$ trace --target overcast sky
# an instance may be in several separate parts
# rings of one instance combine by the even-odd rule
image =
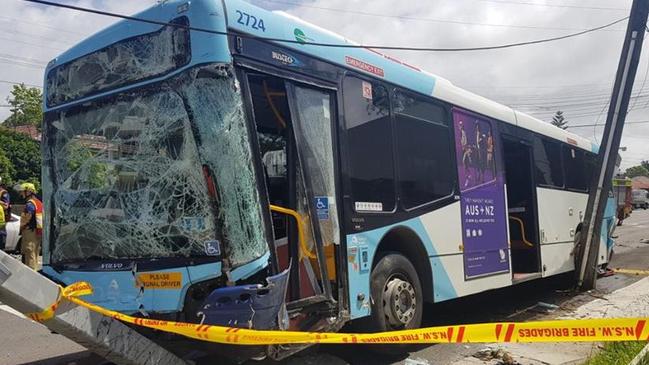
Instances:
[[[484,46],[552,37],[606,24],[628,15],[632,0],[574,0],[570,1],[508,0],[371,0],[321,0],[311,1],[289,0],[249,0],[262,8],[285,11],[363,44],[432,47],[461,47]],[[457,85],[548,121],[557,109],[563,110],[569,125],[603,123],[626,27],[626,21],[608,29],[561,41],[503,50],[451,53],[387,52],[394,56],[449,80]],[[115,21],[111,18],[30,4],[19,0],[3,0],[3,10],[0,16],[0,102],[0,121],[9,115],[5,103],[12,85],[7,82],[22,82],[32,85],[42,85],[43,69],[48,61],[80,40]],[[626,125],[622,142],[628,151],[622,153],[624,167],[637,164],[643,159],[649,159],[649,123]],[[645,46],[637,75],[633,98],[627,121],[649,121],[649,79],[642,88],[649,65],[649,47]],[[127,14],[131,14],[152,5],[156,0],[120,1],[96,0],[59,0],[66,3]],[[599,141],[603,128],[586,127],[570,129],[589,139]]]

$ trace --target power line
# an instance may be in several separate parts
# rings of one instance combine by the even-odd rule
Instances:
[[[72,31],[51,26],[37,22],[20,19],[12,18],[13,17],[0,16],[0,19],[3,19],[4,22],[10,22],[23,23],[35,25],[42,27],[51,29],[56,31],[59,32],[67,33],[79,36],[84,36],[84,34],[77,32]]]
[[[54,42],[59,43],[65,46],[70,46],[71,42],[72,41],[45,37],[39,35],[28,33],[22,32],[12,29],[6,29],[0,28],[0,31],[8,33],[14,35],[18,35],[30,37],[41,40],[49,42]]]
[[[490,50],[510,48],[529,45],[544,43],[566,39],[604,29],[627,20],[628,16],[607,24],[575,33],[561,36],[543,39],[499,45],[494,46],[476,47],[446,48],[412,47],[366,45],[344,44],[337,44],[313,42],[305,42],[294,40],[275,38],[269,38],[243,34],[236,35],[243,38],[296,44],[304,44],[314,46],[342,48],[368,48],[390,50],[422,51],[433,52],[453,52]],[[141,18],[94,9],[87,8],[41,0],[23,0],[23,1],[56,7],[65,8],[78,11],[96,14],[152,24],[182,28],[195,31],[221,35],[231,35],[231,33],[196,27]]]
[[[10,38],[0,37],[0,40],[3,40],[21,44],[33,46],[41,48],[46,48],[58,51],[63,51],[63,49],[61,48],[51,47],[39,44],[32,43],[23,41]]]
[[[15,60],[32,63],[45,65],[48,63],[45,61],[36,59],[28,57],[24,57],[11,54],[0,53],[0,58],[5,58]]]
[[[10,81],[6,80],[0,80],[0,83],[8,84],[13,85],[24,85],[30,87],[42,88],[42,85],[37,85],[25,83],[19,82]]]
[[[503,0],[478,0],[478,1],[495,3],[512,4],[516,5],[535,6],[544,7],[567,8],[583,9],[598,10],[608,10],[627,11],[631,10],[628,8],[601,7],[591,6],[567,5],[545,4],[534,3],[526,2],[519,2]]]
[[[373,13],[356,10],[337,8],[332,8],[282,0],[259,0],[268,3],[272,3],[289,5],[299,7],[321,10],[340,13],[360,15],[363,16],[415,21],[452,24],[461,25],[466,25],[492,27],[500,27],[526,29],[560,30],[575,31],[587,30],[584,28],[548,27],[504,24],[488,23],[483,23],[455,20],[426,18],[410,16],[388,15],[389,14]],[[609,30],[612,31],[625,31],[622,29]]]

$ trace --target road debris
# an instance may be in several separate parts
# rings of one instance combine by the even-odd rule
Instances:
[[[516,365],[517,363],[513,358],[510,353],[501,348],[484,348],[473,355],[473,357],[486,362],[494,360],[502,360],[496,364],[512,365]]]

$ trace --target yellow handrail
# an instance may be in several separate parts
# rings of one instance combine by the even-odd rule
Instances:
[[[275,105],[273,101],[272,96],[284,96],[286,93],[276,93],[278,92],[271,93],[268,88],[266,81],[265,79],[262,83],[264,94],[271,109],[276,118],[278,123],[280,124],[282,128],[286,128],[287,125],[281,114]]]
[[[306,245],[305,235],[303,226],[304,224],[303,220],[301,216],[297,211],[282,207],[270,204],[270,208],[272,212],[273,211],[284,214],[292,216],[297,222],[298,236],[301,250],[303,254],[309,258],[314,259],[317,257],[314,253],[310,251]]]
[[[516,221],[520,224],[522,237],[522,242],[526,245],[530,247],[533,247],[534,245],[533,243],[528,241],[526,238],[524,224],[524,222],[519,218],[511,216],[509,216],[509,219]]]

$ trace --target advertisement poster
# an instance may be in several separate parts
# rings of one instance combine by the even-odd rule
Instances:
[[[503,170],[499,163],[500,147],[494,134],[492,121],[462,110],[455,108],[453,112],[456,151],[460,192],[463,236],[465,277],[469,278],[509,271],[509,260],[507,236],[506,208]]]

